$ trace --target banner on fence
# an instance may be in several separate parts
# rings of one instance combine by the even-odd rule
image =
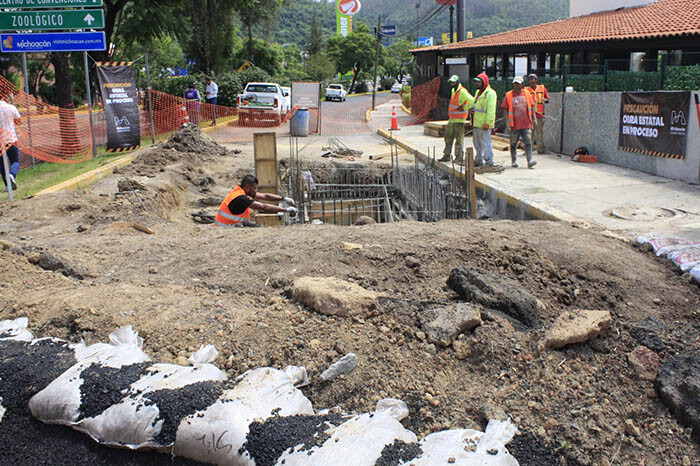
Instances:
[[[138,97],[133,67],[131,62],[100,62],[97,67],[98,75],[104,106],[104,110],[107,127],[107,151],[121,152],[134,149],[140,145],[140,117],[138,103]]]
[[[689,116],[690,92],[644,92],[642,93],[622,93],[618,149],[626,151],[640,153],[663,158],[681,159],[685,158]]]

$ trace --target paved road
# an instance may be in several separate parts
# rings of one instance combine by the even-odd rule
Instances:
[[[375,132],[373,128],[365,122],[366,112],[371,106],[372,99],[371,95],[351,96],[344,102],[322,102],[321,132],[322,136],[341,136]],[[208,134],[220,143],[241,142],[249,142],[253,140],[253,132],[264,131],[275,131],[279,138],[290,134],[290,124],[286,123],[276,127],[265,121],[252,127],[225,126]],[[377,95],[376,106],[392,101],[396,101],[396,105],[400,105],[400,97],[395,94],[382,93]],[[316,126],[318,114],[312,110],[309,129],[313,130]]]

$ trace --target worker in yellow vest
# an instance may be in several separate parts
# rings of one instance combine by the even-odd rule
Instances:
[[[528,86],[524,89],[534,98],[535,108],[535,120],[532,122],[535,130],[535,143],[537,148],[538,154],[545,154],[544,137],[545,109],[545,104],[549,102],[550,97],[546,88],[544,85],[538,83],[538,77],[535,73],[528,75]]]
[[[517,150],[519,139],[522,139],[525,146],[526,156],[528,163],[528,168],[533,168],[538,163],[533,159],[532,148],[532,127],[535,116],[534,111],[534,100],[531,95],[523,90],[524,77],[516,76],[513,80],[513,90],[508,91],[500,107],[507,112],[507,119],[510,132],[510,148],[512,165],[513,169],[518,167],[517,158]]]
[[[264,204],[257,201],[266,201],[275,202],[284,201],[289,204],[294,204],[294,201],[290,198],[268,193],[258,193],[258,179],[251,175],[247,175],[242,178],[240,185],[233,189],[226,197],[221,204],[215,219],[215,225],[223,227],[243,227],[258,226],[254,223],[251,223],[250,219],[251,215],[251,209],[272,213],[289,213],[292,217],[296,215],[297,210],[294,206],[282,207],[268,204]]]
[[[445,133],[445,148],[440,162],[447,162],[451,160],[452,147],[454,142],[455,161],[460,164],[463,164],[464,145],[464,127],[468,116],[469,110],[474,102],[474,98],[461,84],[457,75],[450,76],[449,82],[452,89],[448,112],[449,116],[449,121]]]

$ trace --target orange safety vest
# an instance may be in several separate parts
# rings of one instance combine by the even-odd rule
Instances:
[[[529,85],[525,89],[534,99],[534,103],[536,107],[536,114],[540,115],[544,115],[545,109],[544,103],[546,90],[544,85],[538,84],[536,89],[533,90]]]
[[[247,208],[242,214],[237,215],[233,215],[229,209],[230,202],[242,195],[247,195],[241,186],[236,186],[226,197],[220,205],[215,221],[215,226],[231,226],[241,222],[246,222],[250,221],[251,209]]]
[[[513,90],[507,92],[506,96],[506,100],[508,105],[508,109],[507,118],[511,129],[515,127],[514,109],[513,96]],[[534,104],[532,95],[528,92],[524,90],[524,94],[526,98],[528,108],[528,112],[530,116],[531,121],[535,121]]]
[[[460,111],[457,110],[460,105],[459,100],[463,90],[464,92],[465,90],[460,83],[450,101],[449,108],[449,112],[448,110],[450,120],[465,120],[468,118],[469,112],[468,110]],[[467,102],[466,100],[464,104],[466,106]]]

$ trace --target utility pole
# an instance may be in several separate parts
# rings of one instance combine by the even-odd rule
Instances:
[[[449,43],[453,43],[454,41],[454,13],[455,9],[454,5],[450,5],[449,9],[450,11],[450,22]]]
[[[378,63],[380,47],[381,27],[381,17],[379,14],[378,19],[378,23],[376,31],[376,52],[375,56],[374,77],[373,85],[372,102],[372,110],[375,110],[376,96],[376,92],[378,72]]]
[[[416,11],[416,24],[418,24],[420,20],[420,4],[417,0],[415,5]],[[418,43],[419,33],[417,28],[415,33],[416,37],[416,40],[415,38],[416,44],[417,47],[418,45]]]
[[[465,41],[465,34],[466,30],[465,25],[466,16],[465,5],[465,0],[457,0],[457,38],[458,42]]]

